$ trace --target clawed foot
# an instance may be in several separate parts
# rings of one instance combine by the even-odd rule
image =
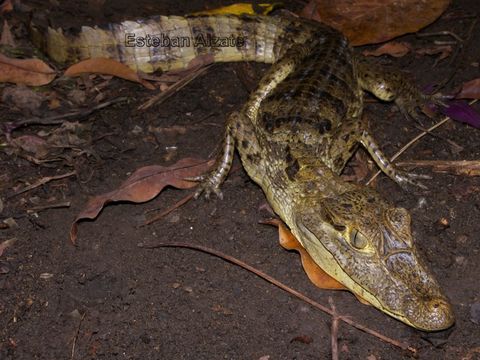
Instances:
[[[394,179],[403,189],[408,191],[410,186],[412,185],[420,188],[425,190],[429,188],[418,180],[419,179],[431,179],[431,176],[428,175],[411,173],[403,171],[398,170],[395,174]]]
[[[447,106],[444,101],[445,97],[441,93],[437,93],[432,95],[428,95],[418,92],[415,94],[408,94],[404,96],[397,98],[395,102],[400,111],[404,116],[405,118],[410,119],[410,118],[420,123],[421,123],[422,113],[430,117],[437,112],[438,107],[443,107]]]
[[[196,190],[194,195],[194,199],[198,199],[203,193],[207,200],[210,199],[210,196],[213,192],[219,199],[223,200],[223,194],[220,189],[220,184],[217,184],[215,180],[216,178],[211,174],[207,173],[199,176],[185,178],[185,180],[191,181],[199,183]]]

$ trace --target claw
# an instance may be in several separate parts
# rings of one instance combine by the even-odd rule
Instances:
[[[440,106],[445,107],[446,105],[444,101],[445,97],[442,93],[437,93],[430,95],[422,93],[415,89],[414,90],[410,89],[405,91],[404,93],[395,100],[397,106],[406,119],[412,119],[420,123],[421,123],[420,119],[423,117],[422,114],[423,113],[430,117],[423,109],[428,108],[434,107],[435,108]]]
[[[199,198],[203,193],[205,198],[208,200],[210,199],[210,196],[213,192],[219,199],[223,200],[223,194],[218,186],[214,182],[208,174],[204,174],[197,177],[192,178],[188,178],[189,181],[199,181],[200,183],[197,188],[194,195],[195,200]],[[199,178],[196,180],[190,180],[195,178]]]

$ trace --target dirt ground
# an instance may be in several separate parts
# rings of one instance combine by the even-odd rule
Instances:
[[[95,221],[80,223],[78,247],[68,242],[69,225],[91,196],[113,190],[137,167],[153,164],[171,164],[187,155],[208,158],[218,147],[227,113],[240,107],[249,94],[239,75],[246,67],[240,64],[217,64],[158,106],[142,112],[136,109],[153,93],[136,84],[119,79],[105,80],[98,77],[91,81],[100,86],[79,105],[71,104],[72,108],[92,108],[101,93],[104,101],[125,95],[130,100],[95,112],[81,122],[90,125],[88,153],[81,155],[66,151],[63,161],[38,165],[10,152],[6,146],[0,154],[1,220],[14,219],[16,225],[1,224],[0,242],[16,237],[16,242],[0,256],[0,359],[330,359],[330,317],[244,270],[206,254],[178,248],[142,249],[136,244],[175,241],[205,245],[237,257],[325,305],[331,297],[339,313],[352,316],[354,320],[416,348],[420,359],[480,359],[480,295],[479,286],[480,178],[434,173],[427,169],[415,170],[432,176],[427,189],[405,192],[382,174],[375,186],[385,197],[411,211],[416,243],[454,306],[457,324],[447,331],[431,334],[417,331],[368,306],[362,305],[348,292],[320,291],[307,280],[296,253],[284,251],[278,244],[277,229],[258,223],[269,214],[260,208],[266,197],[241,169],[231,174],[223,187],[224,199],[194,200],[151,226],[139,226],[152,210],[161,211],[185,195],[183,191],[169,189],[145,205],[123,203],[107,206]],[[109,1],[99,10],[90,5],[97,2],[79,1],[71,4],[24,1],[64,25],[117,21],[155,14],[178,14],[225,5],[226,1]],[[479,76],[480,27],[478,23],[458,56],[450,63],[451,56],[435,65],[436,57],[408,55],[400,59],[380,58],[379,62],[393,64],[411,72],[420,86],[437,83],[456,71],[446,90]],[[407,150],[401,159],[480,159],[479,130],[451,121]],[[366,108],[374,136],[390,156],[420,131],[416,122],[405,119],[392,105],[370,102]],[[415,357],[409,352],[392,346],[342,323],[338,338],[341,359],[400,359]],[[452,31],[464,38],[480,6],[475,0],[455,0],[444,15],[422,32]],[[29,114],[5,102],[0,104],[1,122],[37,116],[44,117],[72,110],[65,106],[53,111],[43,106],[40,113]],[[13,192],[44,177],[65,174],[75,169],[79,175],[57,180],[17,195]],[[60,95],[62,105],[82,81],[50,84]],[[431,45],[434,40],[451,40],[440,36],[419,39],[412,35],[401,38],[417,47]],[[53,130],[59,126],[28,126],[13,133],[18,136]],[[69,201],[70,207],[39,210],[43,206]],[[260,77],[267,65],[250,66]],[[433,122],[424,118],[425,127]],[[2,92],[12,86],[3,85]]]

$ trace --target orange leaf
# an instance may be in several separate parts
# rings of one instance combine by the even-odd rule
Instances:
[[[317,264],[306,250],[280,219],[271,219],[270,220],[262,221],[262,223],[273,225],[278,227],[279,233],[279,242],[282,247],[288,250],[294,250],[299,252],[303,268],[309,279],[314,285],[322,289],[339,290],[349,290],[345,286],[329,275]],[[362,304],[369,305],[369,303],[358,295],[353,293]]]
[[[23,84],[31,86],[41,86],[50,83],[56,76],[55,71],[49,67],[46,63],[38,59],[20,59],[10,58],[0,54],[0,82],[9,82],[19,84]]]
[[[302,265],[306,274],[314,285],[322,289],[343,290],[347,290],[347,288],[329,275],[317,264],[315,262],[292,233],[287,228],[282,221],[276,219],[272,219],[264,222],[278,227],[279,231],[279,242],[282,247],[288,250],[296,250],[300,254]]]
[[[364,45],[384,42],[403,34],[415,32],[436,20],[448,6],[451,0],[432,0],[428,1],[406,0],[311,0],[299,14],[304,17],[325,23],[344,33],[353,45]]]
[[[209,161],[199,159],[185,158],[180,160],[172,166],[166,167],[155,165],[143,167],[137,170],[124,182],[117,189],[102,195],[96,196],[90,199],[83,210],[78,214],[73,223],[70,232],[70,238],[72,243],[76,243],[78,228],[77,224],[80,220],[87,219],[95,219],[105,205],[111,202],[122,201],[128,201],[138,203],[149,201],[155,197],[167,186],[171,186],[181,189],[186,189],[194,187],[198,183],[185,180],[185,178],[198,176],[206,172],[213,164],[213,160]]]
[[[152,84],[140,78],[138,74],[134,70],[123,64],[115,60],[106,58],[93,58],[82,61],[71,66],[63,73],[67,76],[77,76],[83,73],[94,73],[111,75],[141,84],[148,89],[152,90],[156,89]]]
[[[389,55],[395,57],[400,57],[404,56],[411,51],[411,46],[409,43],[392,41],[385,44],[381,46],[374,50],[366,50],[361,53],[365,56],[374,56]]]
[[[461,99],[480,99],[480,78],[476,78],[478,79],[471,80],[463,84],[461,89],[460,91],[456,96],[456,98]]]

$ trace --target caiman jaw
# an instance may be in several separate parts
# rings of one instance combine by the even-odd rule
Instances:
[[[350,201],[352,199],[335,199],[334,203],[322,202],[321,206],[304,208],[303,212],[297,209],[292,233],[296,236],[316,263],[327,273],[346,287],[352,292],[365,300],[378,309],[415,328],[427,331],[436,331],[446,329],[454,323],[453,309],[433,276],[421,261],[411,238],[409,213],[404,209],[393,208],[378,197],[371,203],[358,205],[359,198],[356,193],[356,204],[348,207],[348,217],[340,213],[338,207],[343,208],[342,200]],[[329,216],[325,217],[321,215],[328,208]]]

